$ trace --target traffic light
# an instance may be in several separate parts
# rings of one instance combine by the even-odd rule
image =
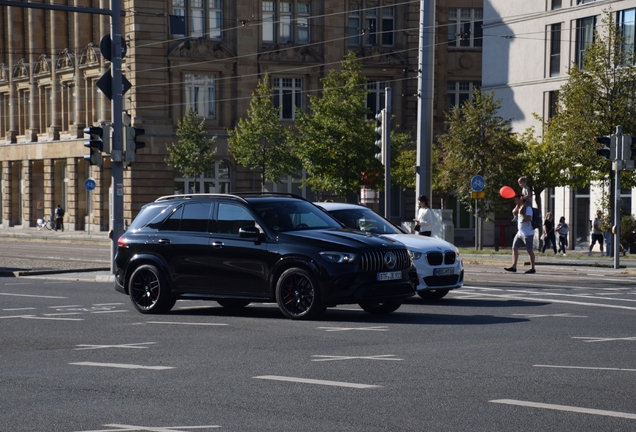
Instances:
[[[145,143],[141,141],[137,141],[137,138],[145,134],[145,130],[141,128],[137,128],[130,126],[124,125],[124,134],[123,138],[124,142],[125,164],[128,165],[135,161],[135,154],[137,150],[145,147]]]
[[[384,157],[385,151],[384,151],[386,143],[385,136],[385,128],[387,127],[386,116],[386,109],[381,109],[376,115],[376,126],[375,131],[377,135],[375,143],[375,158],[379,161],[384,165],[385,163]]]
[[[631,136],[623,135],[622,140],[623,138],[622,149],[622,159],[626,161],[632,159],[632,157],[636,155],[636,136]]]
[[[84,146],[89,149],[90,153],[84,156],[84,159],[88,161],[92,165],[100,167],[103,165],[101,153],[110,153],[110,141],[112,125],[108,124],[101,124],[103,125],[86,127],[83,131],[85,135],[88,135],[88,140],[84,141]]]
[[[610,161],[616,161],[616,138],[615,134],[610,136],[597,137],[597,142],[603,144],[603,148],[596,150],[597,155],[601,156]]]

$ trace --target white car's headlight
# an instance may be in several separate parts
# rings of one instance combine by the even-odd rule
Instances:
[[[352,263],[356,258],[356,254],[353,253],[341,252],[324,251],[319,254],[327,261],[331,263]]]
[[[408,252],[410,256],[413,261],[418,260],[420,257],[421,259],[422,253],[420,252],[416,252],[409,250],[408,251]]]

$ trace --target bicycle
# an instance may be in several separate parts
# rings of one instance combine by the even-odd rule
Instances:
[[[55,228],[55,222],[56,221],[52,220],[51,216],[44,216],[43,218],[39,219],[37,219],[37,229],[40,230],[44,228],[47,230],[54,230]]]

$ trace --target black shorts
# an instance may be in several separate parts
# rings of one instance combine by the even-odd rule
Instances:
[[[591,247],[593,247],[597,241],[598,241],[601,247],[603,247],[604,239],[603,234],[594,234],[593,232],[591,242]]]

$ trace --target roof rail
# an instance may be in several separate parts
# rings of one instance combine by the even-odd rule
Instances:
[[[179,199],[187,199],[207,197],[233,198],[238,200],[245,201],[245,200],[238,196],[232,194],[210,193],[203,193],[201,194],[182,194],[163,196],[156,199],[155,202],[172,200]]]
[[[295,198],[307,201],[301,196],[296,194],[283,192],[251,191],[246,192],[235,192],[233,193],[240,197],[247,196],[282,196]]]

